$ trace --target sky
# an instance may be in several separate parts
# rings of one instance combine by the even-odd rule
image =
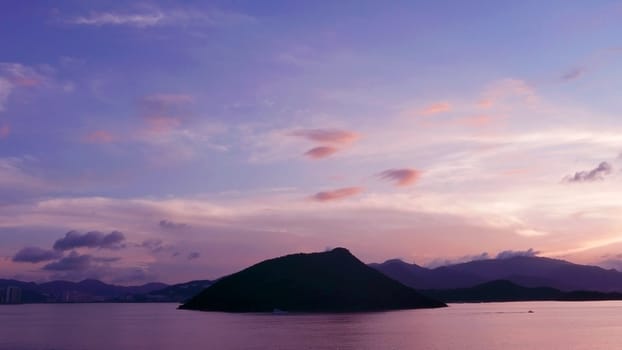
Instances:
[[[618,1],[301,1],[21,1],[5,0],[0,7],[0,277],[36,281],[93,278],[124,285],[158,281],[170,283],[217,278],[262,260],[294,252],[313,252],[343,245],[367,263],[396,258],[430,267],[475,259],[505,257],[518,254],[545,256],[622,269],[622,4]]]

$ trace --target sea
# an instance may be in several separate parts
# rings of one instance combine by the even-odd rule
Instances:
[[[363,313],[319,314],[241,314],[177,310],[177,304],[52,304],[0,305],[0,350],[160,350],[213,349],[217,350],[240,349],[379,349],[452,349],[469,350],[558,349],[569,350],[622,349],[622,301],[602,301],[598,302],[524,302],[453,304],[446,308]]]

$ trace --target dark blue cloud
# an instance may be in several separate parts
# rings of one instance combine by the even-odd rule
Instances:
[[[82,234],[75,231],[71,231],[66,233],[64,237],[55,242],[53,248],[59,251],[64,251],[82,247],[91,248],[95,248],[118,249],[123,247],[122,243],[125,239],[124,234],[118,231],[114,231],[108,234],[105,234],[97,231],[93,231]]]
[[[609,174],[614,170],[611,164],[607,162],[601,162],[597,167],[588,171],[583,171],[577,172],[572,176],[568,176],[564,179],[568,182],[590,182],[598,180],[603,180],[604,176]]]
[[[12,261],[16,262],[20,262],[37,263],[45,261],[53,260],[61,257],[61,253],[57,251],[52,250],[48,250],[37,247],[25,247],[20,250],[13,256]]]
[[[89,269],[91,267],[92,259],[91,255],[80,255],[75,252],[71,252],[69,255],[57,261],[48,264],[43,267],[44,270],[55,271],[81,271]]]
[[[176,230],[188,228],[190,226],[189,225],[182,223],[175,222],[168,220],[164,219],[159,222],[159,226],[164,229],[172,230]]]

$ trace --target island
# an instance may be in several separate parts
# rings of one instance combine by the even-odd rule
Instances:
[[[264,261],[238,272],[220,279],[212,285],[182,305],[180,309],[208,311],[249,312],[354,312],[445,307],[445,303],[423,295],[366,265],[344,248],[336,248],[325,252],[305,254],[301,253],[289,255]]]

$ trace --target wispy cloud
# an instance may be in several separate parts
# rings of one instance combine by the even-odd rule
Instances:
[[[496,119],[488,115],[477,115],[473,116],[469,116],[461,118],[455,119],[453,122],[457,125],[478,128],[489,126],[494,123],[495,120]]]
[[[169,94],[159,93],[145,96],[141,99],[140,104],[143,110],[142,116],[147,125],[146,131],[150,134],[158,134],[167,133],[179,127],[182,123],[182,116],[188,116],[188,111],[186,107],[194,102],[194,96],[187,94]]]
[[[18,88],[26,88],[35,87],[43,84],[46,79],[44,75],[39,72],[35,69],[26,65],[20,63],[8,62],[0,62],[0,112],[4,111],[6,107],[6,104],[11,94]]]
[[[335,144],[348,144],[354,142],[361,136],[357,133],[352,131],[336,129],[303,129],[301,130],[297,130],[290,133],[291,136],[301,137],[313,142]]]
[[[389,169],[382,172],[378,176],[383,179],[395,182],[396,186],[409,186],[414,184],[418,181],[421,176],[421,171],[415,169],[404,168],[400,169]]]
[[[334,147],[330,146],[319,146],[311,149],[305,152],[306,156],[312,159],[320,159],[328,157],[334,154],[339,151],[339,148]]]
[[[187,94],[169,94],[159,93],[145,96],[142,100],[145,105],[150,108],[164,108],[172,106],[189,104],[194,102],[194,96]]]
[[[549,234],[550,233],[545,231],[534,229],[524,228],[522,229],[517,229],[515,232],[519,235],[527,237],[534,237],[545,236]]]
[[[467,255],[455,258],[437,258],[432,260],[425,264],[425,267],[430,268],[435,268],[443,266],[447,266],[471,262],[476,261],[493,259],[507,259],[515,257],[532,257],[537,256],[540,252],[530,248],[526,250],[506,250],[499,252],[496,256],[492,255],[492,257],[488,252],[484,252],[480,254],[471,255]]]
[[[577,79],[584,75],[587,71],[587,67],[577,67],[579,68],[574,68],[564,73],[560,78],[564,81],[569,81]]]
[[[511,78],[507,78],[496,81],[489,85],[482,95],[478,102],[479,107],[484,108],[489,108],[503,104],[507,106],[516,106],[517,104],[528,105],[532,105],[538,101],[539,97],[534,88],[524,80]]]
[[[0,125],[0,140],[8,137],[10,133],[10,127],[7,123]]]
[[[165,17],[162,13],[157,12],[151,13],[123,13],[104,12],[100,13],[94,13],[84,16],[79,16],[67,21],[70,23],[80,25],[91,25],[95,26],[116,25],[122,25],[140,27],[138,28],[153,26],[162,22]]]
[[[109,132],[105,130],[98,130],[90,132],[83,136],[82,141],[86,143],[101,144],[106,144],[115,141],[115,137]]]
[[[33,175],[28,168],[36,162],[36,160],[30,157],[10,157],[6,158],[0,158],[0,189],[7,189],[24,191],[45,190],[51,187],[50,183],[43,179]]]
[[[171,230],[179,230],[189,228],[189,225],[184,223],[180,223],[169,220],[164,219],[159,222],[159,226],[164,229]]]
[[[520,251],[508,250],[502,251],[497,254],[496,259],[505,259],[522,256],[523,257],[532,257],[537,256],[540,252],[533,249],[534,248],[529,248],[528,250]]]
[[[45,78],[43,75],[33,68],[19,63],[6,63],[0,63],[0,71],[5,77],[9,82],[15,86],[22,87],[31,87],[40,85],[44,82]]]
[[[139,109],[139,117],[141,122],[136,129],[130,132],[129,140],[139,142],[157,150],[149,159],[152,164],[159,166],[167,166],[190,160],[207,149],[221,152],[229,150],[228,145],[213,141],[219,135],[224,134],[229,130],[225,124],[204,118],[200,118],[195,105],[195,96],[187,93],[156,93],[143,96],[137,102]]]
[[[179,118],[170,116],[150,116],[146,118],[147,127],[146,130],[149,134],[162,134],[170,132],[176,129],[181,125],[181,121]]]
[[[421,114],[428,116],[451,111],[452,107],[452,106],[449,102],[443,101],[445,102],[438,102],[430,105],[424,108],[421,112]]]
[[[211,26],[226,25],[240,23],[253,22],[255,19],[251,16],[241,13],[231,12],[218,10],[206,11],[187,9],[152,9],[143,11],[129,12],[118,12],[114,11],[92,12],[86,15],[82,15],[70,18],[64,22],[75,25],[98,26],[122,26],[140,28],[145,28],[157,26],[194,25],[207,25]]]
[[[4,110],[9,97],[13,89],[13,85],[7,79],[0,77],[0,112]]]
[[[473,255],[467,255],[455,258],[436,258],[425,264],[425,267],[430,268],[434,268],[464,263],[474,261],[484,260],[491,259],[491,256],[486,252],[482,252],[484,253]]]
[[[319,192],[310,197],[313,201],[324,202],[344,199],[348,197],[354,196],[360,194],[364,189],[360,187],[349,187],[343,188],[328,191]]]

